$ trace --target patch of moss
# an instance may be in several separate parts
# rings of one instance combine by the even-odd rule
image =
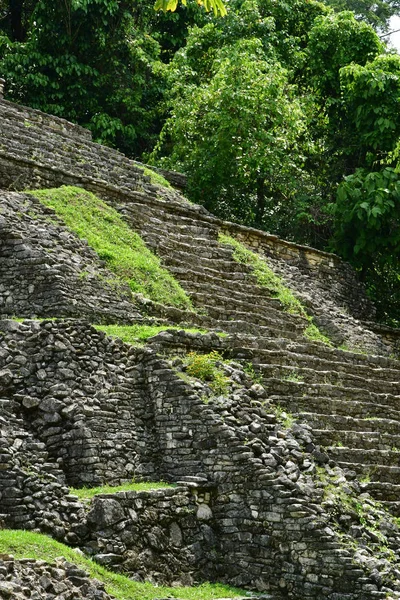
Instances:
[[[140,293],[154,301],[167,305],[186,309],[193,310],[190,299],[169,272],[162,268],[159,260],[145,245],[139,235],[129,228],[117,211],[91,193],[80,188],[64,186],[56,189],[33,191],[29,192],[46,206],[52,208],[65,223],[67,227],[77,234],[80,238],[85,239],[121,282],[128,283],[133,293]]]

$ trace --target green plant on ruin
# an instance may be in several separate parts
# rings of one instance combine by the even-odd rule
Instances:
[[[332,347],[332,343],[328,337],[322,333],[314,323],[310,322],[310,323],[307,327],[304,332],[305,337],[309,340],[315,342],[320,342]]]
[[[223,370],[219,365],[224,358],[216,351],[212,351],[210,354],[199,354],[195,352],[190,352],[186,358],[186,372],[189,376],[194,377],[202,381],[206,382],[214,394],[219,395],[224,395],[227,393],[229,384],[229,379],[225,374]]]
[[[280,404],[271,407],[273,408],[277,421],[286,429],[290,429],[293,425],[295,421],[295,419],[293,415],[289,412],[285,410],[279,405]]]
[[[271,296],[278,299],[286,312],[303,317],[309,323],[305,329],[304,334],[310,341],[316,341],[332,346],[332,344],[328,337],[323,334],[313,322],[312,318],[307,312],[302,303],[284,283],[281,277],[275,274],[268,265],[266,259],[258,254],[246,248],[242,243],[230,236],[220,233],[219,236],[219,242],[233,248],[233,257],[238,263],[247,265],[252,269],[252,273],[256,279],[259,285],[269,290]]]
[[[286,375],[282,378],[283,381],[299,383],[303,383],[303,379],[300,374],[293,370],[293,371]]]
[[[254,384],[262,384],[263,380],[263,377],[261,373],[256,371],[253,363],[252,362],[248,362],[244,365],[243,369],[247,376],[251,379]]]
[[[141,167],[138,165],[141,170],[143,170],[143,172],[145,176],[149,176],[152,184],[156,184],[166,188],[172,189],[172,187],[170,183],[160,174],[147,167]]]
[[[245,595],[245,591],[225,585],[205,583],[195,587],[172,587],[156,586],[150,583],[140,583],[122,575],[114,573],[83,556],[75,550],[44,535],[27,531],[11,530],[0,530],[0,554],[11,554],[17,559],[31,558],[37,560],[43,560],[52,563],[60,556],[85,570],[89,575],[104,583],[107,593],[113,596],[118,600],[155,600],[161,597],[177,598],[185,600],[215,600],[219,598],[239,598]]]
[[[160,325],[150,325],[135,324],[131,325],[95,325],[96,329],[102,331],[110,336],[119,338],[126,343],[133,345],[142,345],[148,339],[156,335],[162,331],[171,331],[169,330],[180,331],[184,330],[189,333],[207,333],[207,330],[194,328],[183,328],[178,326]]]
[[[133,293],[140,293],[154,301],[164,304],[184,309],[193,310],[190,299],[174,278],[161,266],[160,261],[146,246],[138,234],[132,231],[116,210],[111,207],[91,193],[80,188],[63,186],[62,188],[29,192],[46,206],[52,208],[65,223],[67,227],[88,243],[106,263],[108,269],[113,272],[120,281],[128,284]]]
[[[120,492],[131,491],[139,492],[144,491],[149,491],[161,489],[171,488],[176,486],[163,482],[136,482],[133,480],[129,483],[127,483],[116,486],[109,485],[105,485],[92,488],[85,487],[81,488],[70,488],[70,493],[75,495],[82,500],[90,500],[95,496],[101,494],[111,494]]]

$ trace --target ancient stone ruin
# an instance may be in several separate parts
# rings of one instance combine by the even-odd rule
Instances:
[[[0,99],[0,520],[3,528],[43,532],[94,558],[99,563],[141,581],[172,585],[190,585],[203,581],[221,581],[248,590],[257,598],[311,600],[348,600],[400,598],[400,517],[399,414],[400,393],[399,332],[374,323],[374,309],[351,268],[336,256],[286,242],[263,232],[218,220],[203,208],[189,203],[178,191],[153,184],[140,166],[115,151],[92,142],[89,132],[62,120]],[[190,296],[194,310],[174,307],[133,293],[127,285],[117,288],[106,262],[49,208],[23,190],[54,188],[65,185],[85,188],[116,209]],[[70,562],[60,559],[54,564],[2,555],[0,559],[0,598],[110,598],[102,586]],[[297,315],[257,279],[252,265],[236,260],[232,238],[260,256],[304,308]],[[116,485],[131,481],[162,481],[177,485],[164,489],[97,494],[89,504],[70,492],[70,487]],[[164,330],[137,347],[105,334],[93,324],[158,325]],[[187,374],[188,354],[214,355],[224,389],[214,391],[209,381]],[[311,321],[320,338],[308,334]]]

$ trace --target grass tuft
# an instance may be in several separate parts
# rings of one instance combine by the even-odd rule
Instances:
[[[86,500],[91,499],[95,496],[101,494],[109,494],[121,492],[132,491],[138,492],[145,491],[149,491],[161,489],[172,488],[176,486],[163,482],[132,482],[117,486],[105,485],[92,488],[82,487],[84,488],[70,488],[70,493],[76,495],[82,500]]]
[[[233,258],[239,263],[249,266],[259,285],[269,290],[271,296],[278,299],[286,312],[305,318],[309,323],[303,334],[311,341],[316,341],[324,343],[330,346],[332,345],[328,337],[321,333],[316,325],[312,322],[312,318],[307,312],[302,303],[284,283],[282,279],[272,271],[264,258],[248,249],[240,242],[230,236],[220,233],[219,238],[220,243],[230,246],[233,250]]]
[[[145,176],[149,176],[152,184],[157,184],[163,187],[169,188],[172,189],[172,186],[162,175],[155,171],[147,167],[139,167],[143,169],[143,172]]]
[[[156,335],[162,331],[172,330],[176,330],[180,331],[184,329],[186,332],[193,333],[207,333],[207,331],[203,329],[188,328],[184,328],[177,326],[164,325],[160,326],[133,324],[135,325],[95,325],[96,329],[100,330],[112,337],[117,337],[128,344],[137,345],[143,343],[149,338]]]
[[[229,379],[225,374],[220,365],[224,358],[216,351],[213,351],[208,354],[199,354],[195,352],[190,352],[185,359],[186,367],[186,373],[190,376],[206,382],[214,394],[221,395],[225,395],[228,391],[229,383]]]
[[[119,600],[154,600],[158,598],[180,598],[184,600],[214,600],[220,598],[237,598],[246,594],[241,590],[220,584],[205,583],[192,588],[186,587],[171,588],[162,586],[158,587],[148,583],[139,583],[119,574],[114,573],[77,553],[75,550],[44,535],[31,532],[16,530],[0,530],[0,554],[12,554],[16,559],[29,558],[51,562],[61,556],[70,562],[77,565],[87,571],[90,576],[104,582],[107,592]]]
[[[66,225],[82,239],[86,239],[88,243],[120,281],[128,284],[134,293],[140,293],[156,302],[185,309],[193,310],[190,299],[174,278],[166,270],[162,268],[159,260],[146,246],[138,234],[131,230],[116,210],[111,207],[91,193],[81,188],[64,186],[56,189],[34,191],[28,192],[39,200],[44,205],[53,209]]]

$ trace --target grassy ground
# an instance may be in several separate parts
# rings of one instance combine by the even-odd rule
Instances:
[[[234,598],[245,594],[241,591],[224,585],[207,583],[191,588],[177,588],[157,587],[147,583],[138,583],[124,576],[113,573],[79,554],[73,549],[53,540],[47,536],[30,532],[14,530],[0,530],[0,553],[11,554],[17,559],[30,558],[52,562],[57,558],[62,556],[70,562],[79,566],[88,572],[90,576],[96,578],[105,584],[107,592],[120,600],[154,600],[161,597],[181,598],[185,600],[212,600],[220,598]]]
[[[172,276],[166,270],[162,268],[159,260],[145,245],[140,236],[130,229],[117,211],[92,194],[80,188],[64,186],[56,189],[29,192],[42,203],[53,209],[66,225],[82,239],[86,239],[88,243],[106,263],[108,268],[122,281],[128,283],[133,292],[140,293],[156,302],[185,309],[193,310],[190,299]]]
[[[136,483],[132,482],[118,486],[112,486],[108,485],[91,488],[70,488],[70,492],[76,495],[81,499],[90,499],[99,494],[106,494],[127,491],[136,491],[136,492],[170,488],[175,486],[162,482],[142,482]]]
[[[130,344],[135,345],[145,342],[149,338],[163,331],[170,330],[181,330],[184,328],[177,326],[170,326],[166,325],[160,326],[152,326],[136,324],[134,325],[95,325],[96,328],[105,332],[108,336],[117,337]],[[185,331],[192,333],[207,333],[205,329],[185,328]]]
[[[151,180],[151,183],[160,185],[160,186],[172,189],[172,187],[170,183],[160,174],[147,167],[139,167],[143,169],[143,171],[144,175],[149,176]]]
[[[310,341],[317,341],[322,342],[328,345],[332,345],[330,341],[317,327],[312,321],[312,317],[308,315],[304,307],[300,301],[284,283],[282,279],[273,272],[264,258],[246,248],[242,243],[231,237],[221,233],[219,236],[220,243],[230,246],[233,250],[233,258],[239,263],[247,265],[252,269],[252,272],[259,285],[268,289],[272,297],[278,298],[284,309],[291,314],[296,314],[305,318],[309,323],[305,329],[304,334]]]

